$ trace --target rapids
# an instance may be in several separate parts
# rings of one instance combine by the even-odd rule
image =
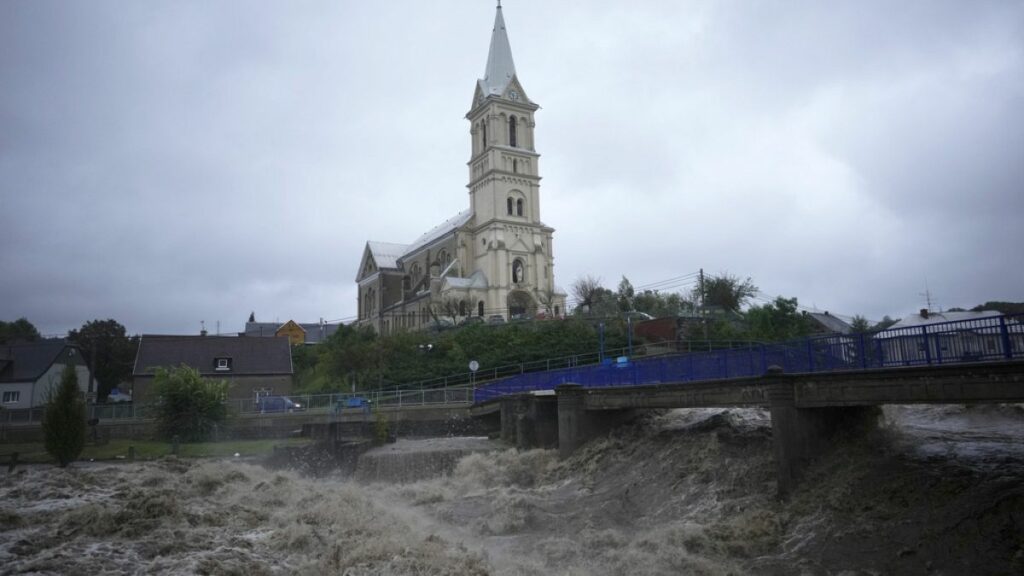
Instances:
[[[449,474],[415,481],[400,461],[409,453],[408,466],[421,467],[425,453],[439,450],[445,441],[431,440],[424,451],[408,443],[350,478],[313,478],[230,460],[77,465],[64,470],[49,466],[28,466],[0,476],[0,574],[258,574],[431,575],[904,574],[1024,574],[1024,415],[1017,406],[997,407],[899,407],[886,410],[887,424],[869,438],[847,439],[813,467],[789,501],[775,499],[769,416],[762,410],[678,410],[650,416],[588,445],[564,462],[552,451],[488,450],[485,441],[451,440],[455,449],[465,451]]]

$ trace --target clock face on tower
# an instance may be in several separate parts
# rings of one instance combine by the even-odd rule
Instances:
[[[509,99],[513,101],[518,101],[519,97],[519,95],[517,91],[513,90],[509,92]]]

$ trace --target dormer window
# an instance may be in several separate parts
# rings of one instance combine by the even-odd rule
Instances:
[[[215,371],[231,371],[231,358],[225,357],[220,357],[215,359]]]

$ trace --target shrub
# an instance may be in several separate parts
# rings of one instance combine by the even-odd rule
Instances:
[[[84,447],[87,435],[86,408],[78,382],[75,366],[69,364],[64,368],[59,386],[49,393],[43,417],[44,444],[47,452],[56,459],[60,467],[64,468],[78,457]]]
[[[186,442],[196,442],[206,440],[218,425],[227,418],[227,408],[224,402],[229,384],[225,381],[215,381],[202,378],[198,371],[182,364],[179,368],[157,368],[153,383],[153,391],[157,398],[155,415],[158,436],[169,441],[175,436]]]

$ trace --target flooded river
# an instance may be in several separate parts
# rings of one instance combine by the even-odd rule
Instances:
[[[768,415],[762,410],[677,410],[647,418],[588,445],[564,462],[552,451],[515,452],[482,440],[452,439],[450,449],[461,452],[451,474],[413,481],[426,453],[445,453],[446,441],[404,442],[349,478],[312,478],[235,461],[161,461],[152,463],[24,467],[9,475],[0,471],[0,574],[241,574],[450,575],[901,574],[1024,574],[1024,416],[1018,407],[899,407],[886,410],[887,425],[872,437],[849,440],[815,466],[789,501],[776,500]]]

